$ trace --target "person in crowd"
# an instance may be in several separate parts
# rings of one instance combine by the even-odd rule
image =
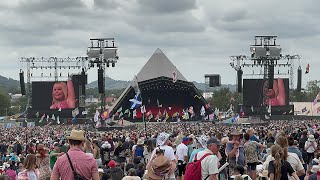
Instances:
[[[84,131],[72,130],[69,136],[65,137],[68,139],[68,143],[70,144],[70,148],[67,153],[61,156],[57,161],[54,166],[51,176],[51,180],[58,180],[59,178],[64,179],[72,179],[74,178],[74,174],[73,174],[71,165],[72,165],[77,174],[88,179],[99,180],[100,178],[99,177],[97,164],[95,159],[91,156],[83,152],[84,144],[86,140],[84,136]],[[67,156],[68,154],[69,158]]]
[[[93,150],[93,155],[96,160],[98,167],[102,164],[102,162],[100,150],[98,143],[98,140],[93,140],[92,144]]]
[[[245,169],[244,167],[240,165],[236,165],[234,168],[233,172],[234,172],[232,176],[229,178],[232,180],[240,179],[247,180],[252,180],[252,179],[249,175],[245,174]]]
[[[17,175],[15,170],[14,169],[14,165],[12,164],[11,163],[9,167],[6,171],[5,174],[12,180],[16,180],[16,175]]]
[[[161,149],[161,151],[163,151],[165,157],[169,159],[171,162],[171,167],[169,173],[169,178],[175,178],[174,171],[176,168],[177,160],[176,162],[176,157],[175,157],[173,148],[170,146],[171,142],[169,138],[170,136],[170,134],[163,132],[161,133],[160,133],[156,140],[157,144],[158,147],[154,149],[151,155],[151,159],[147,165],[147,168],[150,168],[151,164],[149,163],[153,161],[151,160],[155,158],[157,149]]]
[[[141,179],[142,178],[145,172],[145,164],[143,163],[139,163],[137,168],[136,171],[137,177],[138,175]]]
[[[229,140],[229,137],[223,137],[221,140],[221,145],[222,143],[221,147],[220,145],[219,154],[221,154],[220,164],[223,165],[227,162],[227,156],[225,152],[226,152],[226,144]],[[227,177],[227,168],[225,168],[225,169],[221,171],[219,175],[220,179],[226,179]]]
[[[122,179],[124,175],[124,173],[122,169],[118,167],[117,166],[116,162],[114,160],[110,160],[108,164],[109,169],[107,169],[106,173],[110,175],[108,176],[110,176],[112,180],[115,179]]]
[[[130,168],[132,169],[129,169],[128,174],[126,176],[121,179],[123,180],[141,180],[141,179],[138,175],[137,177],[136,170],[134,168]]]
[[[289,147],[288,148],[288,152],[297,154],[297,155],[302,163],[304,162],[302,157],[302,153],[301,152],[297,146],[297,144],[295,142],[294,138],[290,136],[288,139],[288,143]]]
[[[288,180],[288,175],[293,177],[295,180],[299,180],[299,178],[294,170],[288,161],[286,161],[286,157],[284,151],[284,149],[278,145],[275,145],[271,147],[271,154],[273,158],[275,159],[269,162],[268,171],[269,176],[270,180]]]
[[[40,173],[40,177],[41,179],[45,179],[46,177],[50,177],[50,168],[49,159],[49,155],[46,150],[44,145],[43,144],[39,144],[37,147],[37,155],[36,153],[37,161],[37,165],[39,169]]]
[[[317,149],[317,142],[315,140],[314,135],[309,135],[307,141],[305,143],[304,148],[307,153],[307,159],[306,163],[309,164],[310,164],[312,159],[314,158],[314,154]]]
[[[191,154],[189,158],[189,162],[193,162],[192,161],[195,155],[196,154],[201,151],[205,149],[207,144],[207,142],[209,138],[209,137],[205,135],[201,135],[201,136],[196,138],[198,143],[198,149],[194,150]]]
[[[289,153],[287,149],[288,149],[288,142],[287,138],[283,136],[279,136],[276,140],[276,144],[283,148],[284,159],[289,162],[291,166],[294,170],[298,176],[302,176],[305,174],[305,170],[298,156],[294,153]],[[274,160],[274,158],[271,153],[267,158],[263,165],[263,169],[266,170],[268,170],[268,168],[270,161]]]
[[[181,180],[183,175],[184,175],[186,167],[186,165],[188,161],[188,147],[187,147],[190,142],[190,139],[188,137],[184,137],[182,140],[182,142],[177,146],[176,150],[176,154],[178,162],[177,169],[178,167],[178,173],[177,180]]]
[[[65,152],[60,152],[60,144],[57,142],[56,141],[53,145],[54,147],[53,151],[51,151],[49,155],[50,159],[50,169],[52,170],[58,158],[59,157],[63,155],[64,153]]]
[[[75,93],[73,84],[72,80],[69,80],[68,79],[67,84],[64,82],[57,82],[53,85],[52,92],[52,104],[50,107],[50,109],[63,109],[74,108],[76,107],[75,103],[76,105]]]
[[[313,165],[310,171],[312,173],[308,176],[308,180],[318,180],[317,176],[317,172],[320,171],[320,166],[318,165]]]
[[[244,139],[245,141],[244,146],[245,160],[247,167],[248,172],[250,177],[255,180],[257,178],[256,169],[257,164],[258,166],[259,160],[258,154],[260,154],[264,148],[264,146],[255,141],[250,141],[250,134],[246,133],[245,135],[244,133]],[[257,149],[259,149],[259,151],[257,154]]]
[[[17,164],[16,174],[18,174],[24,170],[24,168],[23,161],[19,162]]]
[[[218,174],[219,160],[217,156],[218,153],[221,145],[221,143],[218,139],[214,138],[210,138],[207,142],[206,149],[197,153],[192,161],[198,160],[202,158],[204,156],[209,153],[211,155],[206,156],[201,162],[201,173],[203,180],[204,178],[208,179],[213,180],[219,179],[217,177]]]
[[[145,151],[144,145],[144,141],[143,139],[139,139],[137,142],[136,146],[133,146],[132,152],[132,156],[131,156],[136,167],[140,162],[144,163],[144,149]]]
[[[28,154],[26,157],[25,161],[24,159],[24,167],[25,169],[19,173],[17,179],[20,180],[40,180],[40,172],[38,168],[37,167],[36,160],[37,162],[36,156],[33,154]]]
[[[249,134],[250,141],[255,141],[259,143],[260,143],[260,141],[254,133],[254,129],[253,128],[249,128],[247,131],[247,134]]]
[[[242,137],[242,133],[235,129],[231,132],[232,140],[227,143],[226,146],[226,153],[228,157],[229,167],[228,166],[229,172],[229,174],[232,175],[235,166],[238,165],[244,166],[245,164],[244,160],[245,161],[243,144]]]

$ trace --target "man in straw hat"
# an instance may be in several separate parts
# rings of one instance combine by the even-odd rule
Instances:
[[[236,129],[234,129],[231,133],[232,138],[231,141],[227,142],[226,147],[226,152],[228,159],[229,164],[230,164],[228,168],[229,168],[229,175],[231,175],[233,174],[233,170],[236,165],[239,165],[244,166],[245,164],[244,150],[243,146],[244,142],[240,139],[242,139],[242,133]]]
[[[98,180],[100,179],[99,176],[96,160],[91,156],[83,152],[84,144],[86,140],[84,136],[84,131],[72,130],[69,136],[65,137],[67,138],[70,145],[70,149],[67,153],[69,156],[73,167],[77,174],[87,179]],[[63,180],[67,180],[74,179],[74,175],[68,159],[66,153],[59,158],[58,159],[54,166],[51,176],[51,180],[59,180],[60,177]]]

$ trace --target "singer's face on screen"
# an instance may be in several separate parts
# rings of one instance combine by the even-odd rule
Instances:
[[[61,101],[65,99],[65,97],[62,86],[60,83],[55,83],[53,87],[53,95],[54,99]]]
[[[268,86],[268,82],[267,80],[264,84],[264,93],[266,97],[273,98],[277,97],[279,92],[277,91],[279,91],[278,88],[278,84],[276,80],[274,80],[273,87],[273,89],[269,89]]]

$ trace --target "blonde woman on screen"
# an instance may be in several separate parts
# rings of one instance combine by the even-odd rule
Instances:
[[[53,86],[52,92],[52,96],[53,100],[52,99],[52,104],[50,107],[50,109],[62,109],[75,108],[75,95],[73,83],[71,80],[68,80],[67,83],[63,82],[56,82]]]

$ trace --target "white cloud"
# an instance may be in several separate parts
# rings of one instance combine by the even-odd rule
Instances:
[[[99,37],[115,37],[119,50],[120,61],[115,68],[109,68],[106,73],[115,79],[131,80],[134,74],[137,74],[147,60],[157,48],[162,49],[188,80],[204,81],[203,74],[208,73],[220,73],[223,83],[236,84],[236,73],[229,65],[229,55],[249,54],[249,47],[253,42],[254,35],[278,35],[278,42],[282,46],[284,54],[299,54],[303,57],[301,63],[303,69],[307,63],[311,63],[311,70],[308,79],[318,79],[318,74],[316,70],[320,68],[318,57],[320,26],[318,22],[320,15],[318,10],[319,2],[314,0],[310,1],[286,0],[281,1],[231,0],[142,0],[129,0],[125,1],[109,0],[10,0],[2,0],[0,4],[0,36],[1,69],[0,74],[18,79],[19,68],[24,67],[17,59],[21,56],[47,57],[51,56],[64,57],[73,57],[85,55],[90,38]],[[97,74],[95,70],[90,70],[89,81],[97,80]]]

